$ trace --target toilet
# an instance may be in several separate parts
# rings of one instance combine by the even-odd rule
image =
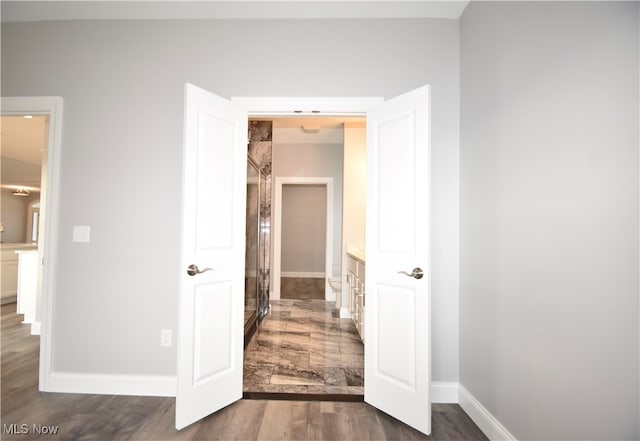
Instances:
[[[342,276],[338,275],[337,276],[333,276],[328,278],[328,282],[330,286],[336,295],[337,297],[340,292],[341,294],[341,277]]]

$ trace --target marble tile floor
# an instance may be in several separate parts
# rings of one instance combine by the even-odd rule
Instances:
[[[340,319],[332,303],[321,300],[298,300],[284,299],[271,302],[271,309],[245,349],[244,358],[244,392],[296,393],[309,394],[345,394],[362,395],[364,391],[364,346],[351,319]]]

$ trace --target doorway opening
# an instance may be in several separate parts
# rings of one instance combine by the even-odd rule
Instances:
[[[296,300],[324,300],[327,296],[325,289],[325,283],[331,272],[331,268],[326,266],[327,246],[327,229],[328,223],[327,218],[332,219],[332,215],[327,213],[327,195],[331,194],[326,185],[318,184],[287,184],[282,186],[280,226],[280,298]]]
[[[37,259],[34,266],[35,290],[31,331],[32,335],[40,335],[39,391],[52,391],[51,382],[52,361],[51,350],[52,308],[55,295],[53,284],[56,268],[56,241],[53,233],[57,230],[59,215],[59,192],[61,136],[62,128],[62,105],[63,101],[61,97],[8,97],[2,99],[2,117],[17,117],[29,120],[40,119],[46,121],[46,127],[41,133],[43,138],[42,151],[36,152],[41,155],[41,165],[39,169],[40,186],[39,191],[39,208],[33,204],[27,211],[28,215],[26,241],[37,243]],[[5,146],[3,141],[3,151]]]
[[[362,400],[364,391],[364,346],[351,313],[350,297],[343,295],[343,289],[348,292],[346,250],[353,247],[353,239],[342,232],[346,219],[345,199],[361,199],[356,205],[362,210],[361,225],[354,227],[351,219],[351,230],[359,229],[360,243],[364,244],[364,172],[366,159],[364,152],[358,159],[361,163],[354,165],[347,131],[357,130],[362,141],[360,147],[364,149],[365,129],[364,117],[351,116],[337,117],[270,117],[250,118],[250,140],[257,138],[251,132],[258,122],[272,128],[272,135],[261,138],[270,141],[268,156],[272,161],[267,169],[272,175],[273,183],[270,210],[273,216],[271,227],[271,279],[269,295],[269,313],[259,325],[254,335],[246,340],[243,389],[246,397],[274,397],[296,399],[303,395],[310,399],[323,399],[329,396],[341,400]],[[349,176],[356,170],[361,183],[361,193],[345,195],[345,175]],[[251,162],[263,161],[265,144],[257,158],[251,158],[255,150],[250,141],[249,156]],[[247,219],[253,227],[254,221],[248,214]],[[247,235],[247,247],[252,242]]]
[[[292,298],[291,293],[282,296],[283,288],[282,284],[283,278],[320,279],[319,282],[306,282],[310,285],[317,285],[322,294],[319,298],[328,301],[335,301],[336,297],[327,280],[339,271],[334,263],[340,261],[339,249],[333,245],[341,238],[340,229],[334,228],[341,217],[341,210],[333,208],[342,202],[341,186],[335,189],[334,180],[341,181],[342,168],[342,158],[335,157],[339,160],[340,172],[331,177],[288,177],[276,176],[275,181],[273,210],[274,214],[273,231],[274,242],[273,261],[273,270],[274,278],[272,299]],[[305,295],[302,293],[293,299]]]

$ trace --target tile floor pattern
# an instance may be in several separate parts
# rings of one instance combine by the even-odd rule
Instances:
[[[245,350],[244,359],[244,379],[243,386],[245,392],[299,393],[321,394],[353,394],[362,395],[364,391],[364,346],[351,319],[340,319],[332,303],[321,300],[285,300],[271,301],[271,310]]]

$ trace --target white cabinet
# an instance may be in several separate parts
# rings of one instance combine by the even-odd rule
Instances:
[[[22,250],[32,250],[38,248],[32,244],[4,243],[0,246],[1,252],[1,270],[0,277],[1,281],[0,304],[8,303],[16,301],[18,278],[18,256],[15,251]]]
[[[18,267],[17,294],[17,313],[24,315],[23,323],[34,323],[36,318],[37,300],[38,261],[38,249],[31,250],[18,250],[14,252],[18,255],[19,262]]]
[[[17,292],[18,258],[18,257],[15,253],[15,249],[2,249],[1,274],[1,303],[6,303],[15,301]]]
[[[349,254],[347,266],[347,281],[349,290],[350,302],[350,312],[355,325],[362,340],[364,341],[364,329],[365,289],[365,265],[363,261]]]

